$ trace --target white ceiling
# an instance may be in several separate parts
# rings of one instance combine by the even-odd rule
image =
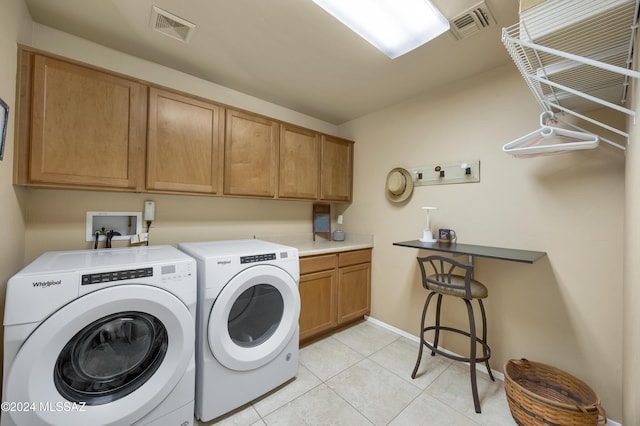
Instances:
[[[339,124],[402,101],[430,90],[511,62],[500,40],[501,28],[517,22],[518,0],[485,0],[497,23],[469,38],[458,40],[449,32],[401,57],[391,60],[329,15],[310,0],[25,0],[34,21],[144,59],[187,73],[334,124]],[[197,25],[189,43],[185,44],[153,30],[148,26],[153,4]],[[479,0],[433,0],[449,20],[472,6]]]

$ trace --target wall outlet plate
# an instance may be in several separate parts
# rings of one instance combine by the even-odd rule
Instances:
[[[107,231],[111,230],[119,232],[121,236],[114,236],[111,240],[130,240],[131,236],[142,233],[142,212],[108,212],[88,211],[86,215],[86,241],[95,241],[95,232],[99,231],[103,228]],[[99,235],[99,241],[106,241],[106,235]]]
[[[480,160],[470,160],[468,161],[460,161],[456,162],[435,164],[417,167],[409,169],[413,178],[414,186],[436,185],[443,184],[472,183],[480,181]]]

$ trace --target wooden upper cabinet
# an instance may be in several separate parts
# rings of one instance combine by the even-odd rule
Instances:
[[[352,202],[353,142],[300,127],[246,111],[235,110],[205,99],[144,83],[139,80],[21,46],[19,50],[14,155],[14,183],[20,185],[144,192],[163,192],[345,202]]]
[[[19,137],[28,139],[22,142],[17,166],[23,169],[16,174],[18,183],[63,186],[96,187],[126,190],[140,190],[142,186],[146,109],[146,87],[136,82],[103,72],[39,55],[22,52],[20,90],[27,93],[20,93],[20,126],[30,126],[28,130],[23,127],[19,130]],[[32,78],[32,85],[28,87],[29,82]]]
[[[320,135],[314,131],[282,123],[280,132],[279,153],[279,170],[278,193],[279,198],[309,199],[314,200],[318,198],[320,177],[319,173],[320,165]]]
[[[323,136],[321,160],[321,199],[331,201],[352,201],[353,158],[353,148],[354,142],[331,136]]]
[[[278,174],[278,157],[279,126],[277,122],[264,117],[234,110],[227,108],[226,117],[224,176],[224,195],[231,195],[269,197],[275,197],[276,178]]]
[[[224,123],[224,109],[218,105],[164,90],[150,88],[149,94],[147,156],[147,174],[146,185],[148,190],[214,194],[219,193],[220,173],[222,169],[222,146]]]

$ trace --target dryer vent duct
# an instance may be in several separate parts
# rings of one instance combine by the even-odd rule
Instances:
[[[450,20],[450,30],[458,40],[469,37],[477,33],[484,28],[495,25],[496,21],[486,4],[484,1],[479,3]]]
[[[187,44],[196,26],[196,25],[184,19],[170,13],[154,5],[152,8],[150,22],[150,27],[154,30],[185,43]]]

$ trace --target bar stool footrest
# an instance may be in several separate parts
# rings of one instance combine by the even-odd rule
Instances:
[[[449,352],[446,352],[434,346],[430,343],[423,339],[421,343],[430,350],[449,359],[465,362],[470,362],[471,358],[456,355]],[[485,362],[489,360],[491,356],[491,350],[487,343],[486,343],[480,338],[476,336],[476,342],[482,346],[483,350],[483,356],[474,358],[476,362]],[[471,338],[470,332],[446,326],[440,326],[438,330],[453,332]],[[435,326],[431,326],[424,328],[423,332],[434,330],[434,331],[438,328]]]

